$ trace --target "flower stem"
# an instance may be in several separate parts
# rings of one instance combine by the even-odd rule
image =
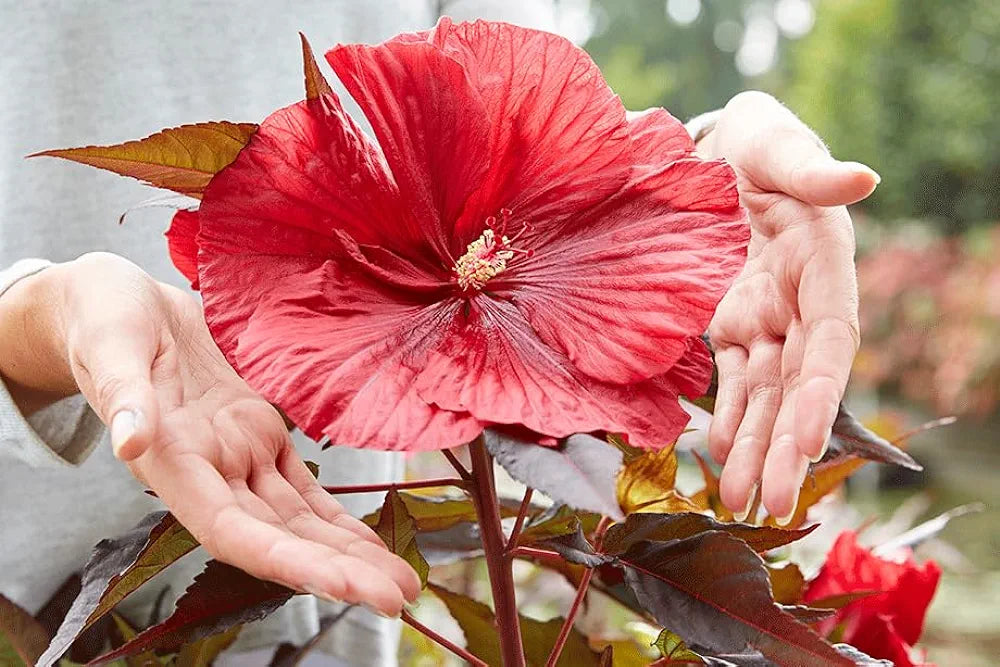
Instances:
[[[533,489],[528,487],[525,493],[513,528],[507,542],[506,550],[509,552],[517,546],[518,540],[530,506],[530,502],[533,494]]]
[[[562,556],[556,552],[548,550],[535,548],[531,547],[519,546],[507,552],[507,556],[511,559],[519,557],[529,559],[558,562],[563,562],[564,560]]]
[[[586,596],[594,572],[594,568],[586,568],[579,583],[574,600],[546,663],[546,667],[555,667],[570,634],[583,601]],[[611,523],[607,517],[603,517],[595,530],[594,542],[596,551],[600,549],[604,534]]]
[[[408,612],[404,611],[402,615],[402,620],[419,632],[453,653],[475,667],[489,667],[487,663],[478,658],[465,649],[460,647],[418,621]]]
[[[512,571],[512,561],[505,555],[506,544],[501,522],[493,472],[493,461],[485,447],[483,436],[481,435],[469,445],[472,468],[472,477],[469,489],[478,515],[481,534],[492,592],[503,667],[525,667],[525,662]]]
[[[442,449],[442,453],[459,475],[464,480],[469,480],[471,476],[469,472],[453,452],[448,449]]]
[[[466,487],[467,481],[455,478],[438,478],[431,479],[363,485],[343,486],[323,486],[324,490],[332,494],[345,494],[387,491],[391,489],[408,489],[450,486]]]

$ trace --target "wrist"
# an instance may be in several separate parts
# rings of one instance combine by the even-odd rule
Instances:
[[[64,303],[66,265],[54,265],[17,281],[0,296],[0,372],[20,409],[30,412],[78,390],[70,367],[65,342]]]

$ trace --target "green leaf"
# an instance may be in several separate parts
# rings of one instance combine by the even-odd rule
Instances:
[[[429,584],[429,589],[442,600],[465,634],[467,649],[474,655],[490,665],[502,665],[498,637],[493,612],[486,605],[433,584]],[[527,667],[544,667],[563,623],[562,617],[543,622],[521,616],[520,623]],[[585,637],[573,628],[557,663],[557,667],[599,667],[599,657],[589,646]]]
[[[680,637],[665,628],[659,634],[653,645],[660,651],[660,656],[668,661],[665,663],[656,663],[659,664],[704,664],[704,660],[696,653],[690,650]]]
[[[807,626],[779,607],[772,598],[768,574],[759,555],[744,542],[721,531],[709,531],[685,538],[666,542],[638,542],[618,558],[625,567],[625,578],[640,602],[661,624],[667,625],[688,644],[723,653],[738,653],[751,646],[776,663],[814,666],[852,665]]]
[[[332,94],[333,92],[328,82],[320,70],[315,59],[312,49],[304,34],[300,32],[303,59],[304,79],[306,95],[306,100],[313,100],[318,98],[324,94]]]
[[[579,525],[587,534],[593,531],[600,520],[600,515],[589,512],[578,512],[565,505],[554,505],[536,517],[525,527],[520,536],[519,543],[525,545],[558,536],[574,532]]]
[[[755,551],[762,553],[803,538],[817,528],[818,524],[805,529],[794,530],[737,523],[724,523],[698,513],[655,514],[647,513],[636,513],[628,516],[624,522],[613,526],[607,531],[603,543],[604,553],[617,554],[625,552],[634,544],[644,540],[661,541],[681,539],[710,531],[721,531],[739,539]]]
[[[25,610],[0,593],[0,665],[14,667],[22,665],[31,666],[44,651],[50,640],[49,635],[38,621]]]
[[[148,651],[175,651],[185,644],[231,629],[235,626],[264,618],[290,599],[296,591],[274,583],[260,580],[232,566],[211,560],[178,601],[172,615],[163,622],[147,629],[122,646],[88,663],[94,665]]]
[[[605,441],[586,434],[571,435],[554,447],[542,446],[513,438],[507,434],[487,429],[484,433],[486,447],[498,463],[516,480],[543,493],[557,502],[577,509],[595,512],[620,521],[623,517],[616,495],[617,475],[622,466],[623,453]]]
[[[799,567],[794,563],[789,562],[780,567],[769,565],[767,567],[773,595],[775,601],[781,604],[792,605],[797,604],[801,601],[805,583],[804,577]]]
[[[116,648],[134,639],[138,633],[126,619],[116,612],[111,612],[115,632],[109,633],[114,640],[112,645]],[[124,658],[125,667],[150,667],[154,665],[161,665],[170,664],[167,659],[159,657],[151,651],[147,651]]]
[[[242,628],[241,624],[219,633],[214,634],[183,646],[172,667],[210,667],[216,658],[234,642]]]
[[[718,519],[725,521],[733,521],[733,513],[722,503],[720,491],[720,479],[711,467],[697,452],[692,450],[691,452],[699,466],[705,482],[705,488],[691,496],[692,503],[700,510],[711,510]]]
[[[186,125],[166,129],[142,139],[114,145],[49,150],[34,154],[28,157],[46,156],[60,158],[88,165],[140,180],[153,186],[166,189],[199,199],[213,176],[234,161],[256,130],[256,124],[220,121]]]
[[[199,545],[193,536],[168,512],[156,512],[147,516],[130,532],[116,539],[103,540],[96,546],[84,568],[80,592],[63,621],[50,646],[38,660],[38,667],[49,667],[68,649],[75,639],[124,599],[157,574]]]
[[[417,528],[416,522],[409,512],[399,493],[395,489],[391,489],[386,495],[383,505],[379,512],[379,517],[374,530],[385,543],[389,550],[403,558],[416,571],[420,578],[422,586],[426,586],[429,572],[429,565],[422,555],[416,542]]]
[[[400,492],[399,496],[404,504],[408,513],[415,521],[419,532],[445,530],[462,522],[477,522],[478,518],[472,503],[469,499],[433,496]],[[365,523],[374,528],[378,524],[379,509],[362,518]],[[510,514],[501,508],[502,517]]]

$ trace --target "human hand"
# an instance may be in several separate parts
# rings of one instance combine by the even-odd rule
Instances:
[[[835,161],[815,135],[785,107],[765,93],[749,92],[735,96],[724,109],[714,129],[699,144],[699,153],[727,159],[736,171],[741,200],[749,214],[751,233],[746,266],[718,307],[709,330],[718,368],[719,390],[708,442],[714,460],[725,464],[720,483],[722,501],[740,518],[745,518],[760,483],[763,505],[781,522],[792,515],[810,460],[818,460],[825,450],[859,342],[853,227],[845,205],[867,198],[879,182],[879,176],[863,164]]]
[[[398,616],[405,600],[414,601],[421,588],[416,574],[402,559],[388,551],[372,529],[349,515],[316,481],[294,449],[280,414],[257,394],[230,368],[211,338],[196,300],[180,290],[158,283],[130,262],[113,255],[97,253],[42,271],[48,286],[45,300],[58,314],[48,318],[49,368],[64,366],[74,384],[110,428],[115,454],[126,463],[137,478],[149,486],[214,557],[260,577],[326,598],[364,604],[386,615]]]

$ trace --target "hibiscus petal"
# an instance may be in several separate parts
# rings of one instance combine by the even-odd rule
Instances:
[[[178,210],[174,215],[166,234],[169,254],[173,265],[190,281],[192,290],[199,290],[197,260],[198,246],[196,240],[196,236],[199,230],[199,218],[197,210]]]
[[[452,447],[472,440],[484,426],[465,412],[452,412],[429,404],[419,397],[412,384],[429,348],[436,345],[458,305],[458,301],[422,302],[378,281],[349,259],[282,257],[264,258],[253,265],[240,255],[202,256],[202,279],[206,319],[218,344],[246,381],[266,399],[280,406],[301,429],[315,440],[326,434],[334,444],[389,450],[414,450]]]
[[[681,160],[639,179],[607,203],[581,215],[578,225],[546,240],[538,236],[526,242],[536,255],[512,265],[497,285],[520,309],[544,342],[563,351],[578,369],[598,380],[624,384],[651,378],[669,369],[688,350],[688,340],[705,332],[717,305],[744,264],[749,231],[735,193],[735,176],[723,163]]]
[[[451,225],[459,216],[472,192],[479,187],[490,162],[488,139],[490,128],[480,95],[470,84],[462,66],[429,43],[399,40],[375,46],[342,44],[327,52],[327,60],[369,120],[413,217],[419,224],[408,231],[412,239],[424,238],[431,249],[450,264],[449,244]]]
[[[677,383],[670,373],[629,387],[599,382],[577,371],[562,353],[546,345],[512,304],[481,294],[469,303],[468,313],[460,312],[438,347],[429,357],[416,382],[419,394],[426,401],[454,411],[467,411],[483,422],[521,425],[544,436],[561,437],[580,432],[607,431],[629,434],[631,444],[643,447],[662,447],[674,441],[688,421],[688,416],[679,405]]]
[[[695,149],[695,144],[682,123],[663,108],[651,108],[629,119],[629,132],[632,140],[633,164],[640,165],[661,166],[692,154]]]
[[[427,38],[465,66],[473,86],[480,93],[490,120],[487,129],[493,163],[488,175],[456,228],[453,250],[459,252],[482,232],[485,216],[495,215],[500,208],[512,209],[516,218],[540,225],[553,216],[564,215],[600,201],[623,185],[631,168],[631,146],[623,105],[604,80],[597,67],[583,50],[557,35],[497,22],[452,23],[444,18]]]

